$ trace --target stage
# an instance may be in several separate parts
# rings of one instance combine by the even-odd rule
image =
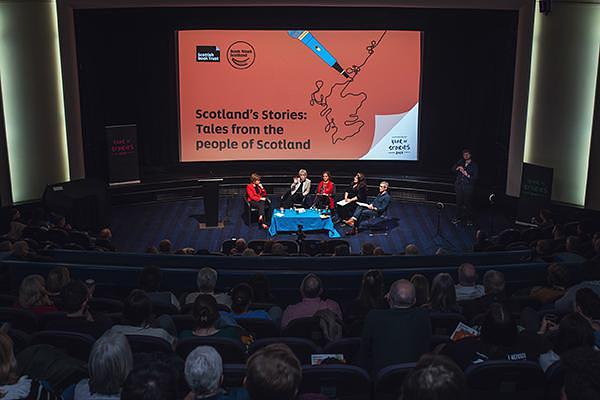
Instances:
[[[222,242],[232,238],[243,238],[247,241],[270,238],[267,232],[258,228],[255,222],[249,228],[243,214],[243,203],[241,197],[221,197],[219,217],[224,223],[223,229],[199,229],[198,222],[193,216],[203,213],[202,199],[192,199],[144,204],[114,206],[111,215],[111,226],[113,233],[113,242],[117,243],[120,251],[143,252],[150,246],[157,246],[161,239],[171,239],[174,249],[189,247],[219,251]],[[452,253],[470,251],[472,248],[477,226],[454,225],[450,222],[454,214],[454,208],[451,204],[439,211],[434,203],[393,200],[388,211],[389,220],[387,234],[361,232],[356,236],[345,236],[349,228],[342,224],[336,224],[336,228],[345,240],[349,242],[353,253],[360,253],[360,244],[368,241],[383,248],[386,253],[399,254],[403,252],[406,244],[416,244],[422,254],[435,254],[436,250],[441,247]],[[495,232],[507,226],[507,219],[497,216],[492,219],[489,215],[481,215],[478,220],[480,227],[488,232],[492,226]],[[307,232],[307,239],[328,239],[327,232],[317,233]],[[281,234],[271,238],[275,240],[295,240],[295,234]],[[436,234],[438,215],[440,220],[440,235]]]

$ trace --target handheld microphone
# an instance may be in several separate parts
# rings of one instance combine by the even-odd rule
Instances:
[[[328,65],[333,68],[346,78],[351,78],[346,72],[339,64],[336,60],[327,50],[309,31],[305,30],[306,31],[288,31],[288,33],[292,38],[300,40],[304,44],[310,49],[318,56]]]

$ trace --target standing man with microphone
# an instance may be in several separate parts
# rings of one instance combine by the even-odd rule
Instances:
[[[475,184],[478,176],[478,166],[471,158],[471,151],[465,148],[462,152],[462,158],[453,165],[452,172],[456,174],[455,185],[457,211],[457,215],[452,221],[453,224],[457,224],[460,222],[466,222],[467,226],[472,226],[472,201]]]

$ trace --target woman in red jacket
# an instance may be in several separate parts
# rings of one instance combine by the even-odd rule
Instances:
[[[263,229],[269,229],[268,225],[265,223],[266,219],[265,211],[269,206],[269,201],[267,197],[267,193],[265,189],[262,185],[260,181],[261,177],[257,173],[252,173],[250,177],[251,183],[247,185],[246,190],[247,201],[249,202],[251,206],[257,208],[259,212],[259,223]]]
[[[322,175],[322,180],[319,184],[317,189],[315,201],[315,207],[321,209],[327,208],[333,211],[334,207],[334,199],[333,197],[335,189],[334,183],[331,180],[329,171],[324,171]]]

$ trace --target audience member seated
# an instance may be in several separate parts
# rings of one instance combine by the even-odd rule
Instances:
[[[165,340],[174,346],[176,341],[176,334],[173,321],[167,316],[162,316],[158,320],[153,320],[152,309],[152,303],[149,297],[142,290],[133,290],[124,302],[123,323],[118,325],[113,326],[109,332],[127,335],[142,335],[160,338]]]
[[[344,244],[340,244],[340,245],[335,246],[334,251],[334,256],[350,256],[350,250],[348,246]]]
[[[371,309],[386,309],[390,307],[385,299],[384,284],[384,280],[382,272],[378,270],[368,270],[363,276],[361,284],[361,288],[358,297],[351,302],[346,317],[348,321],[357,320],[363,320]]]
[[[214,293],[218,277],[217,271],[209,267],[205,267],[198,272],[196,281],[198,292],[194,292],[187,295],[185,299],[186,304],[194,303],[196,297],[203,293],[215,297],[218,304],[228,305],[226,306],[231,307],[231,297],[225,293]]]
[[[446,357],[438,355],[425,355],[420,359],[415,368],[405,379],[402,385],[400,400],[466,400],[468,391],[466,380],[464,374],[456,364]]]
[[[65,216],[53,213],[51,213],[50,218],[50,228],[56,229],[60,229],[67,232],[72,230],[73,229],[71,225],[67,223],[66,218]]]
[[[208,346],[199,346],[190,353],[185,361],[185,375],[186,381],[191,391],[190,395],[186,397],[186,400],[198,399],[213,400],[234,400],[247,398],[247,394],[244,389],[234,389],[226,392],[221,386],[223,379],[223,366],[222,359],[218,352],[213,348]]]
[[[249,310],[249,306],[253,301],[253,294],[252,287],[246,283],[242,283],[233,288],[231,294],[232,299],[231,312],[220,312],[221,316],[225,318],[242,319],[264,319],[273,320],[277,325],[281,318],[281,309],[276,306],[272,307],[268,312],[264,310]]]
[[[46,287],[49,296],[54,303],[58,305],[61,301],[60,297],[62,289],[70,282],[70,274],[69,270],[65,267],[57,267],[50,270],[46,279]]]
[[[140,287],[147,295],[154,304],[161,304],[172,305],[180,311],[180,303],[172,292],[168,292],[160,291],[161,281],[162,276],[160,268],[156,266],[145,266],[140,275]]]
[[[249,285],[252,287],[254,296],[253,299],[254,303],[262,303],[264,304],[275,303],[275,299],[271,291],[271,287],[270,282],[264,274],[260,273],[256,273],[249,281]]]
[[[547,286],[541,287],[533,287],[528,297],[542,305],[553,303],[564,295],[569,284],[569,272],[567,268],[559,264],[550,264],[547,269]]]
[[[382,256],[386,255],[384,249],[382,247],[378,246],[374,248],[373,255],[374,256]]]
[[[481,230],[477,230],[475,238],[475,241],[473,245],[473,251],[476,252],[483,252],[488,251],[488,249],[495,245],[494,244],[491,240],[490,241],[486,232]]]
[[[598,322],[600,319],[600,297],[588,287],[577,290],[575,302],[575,311],[585,318],[593,329],[596,342],[596,346],[600,348],[600,322]]]
[[[247,369],[244,384],[251,400],[295,400],[297,395],[302,378],[302,369],[299,361],[291,350],[285,344],[272,344],[261,349],[254,353],[247,361]]]
[[[120,399],[121,388],[133,366],[133,359],[131,349],[127,340],[124,335],[112,332],[108,332],[95,342],[90,353],[88,365],[89,371],[89,379],[84,379],[75,386],[74,400],[100,399],[104,400],[115,399]]]
[[[61,296],[62,300],[61,305],[61,310],[67,313],[63,318],[59,318],[53,319],[47,322],[44,328],[46,330],[55,330],[84,333],[97,338],[104,334],[112,325],[111,320],[101,315],[93,316],[88,309],[88,304],[90,296],[88,287],[81,281],[74,280],[70,282],[62,289]]]
[[[546,209],[541,209],[539,213],[538,218],[535,219],[535,223],[537,223],[539,229],[542,231],[550,229],[554,227],[554,223],[553,216],[550,210]]]
[[[570,350],[580,347],[594,348],[595,342],[594,332],[589,322],[582,316],[576,313],[571,313],[562,318],[558,327],[556,333],[552,339],[553,345],[551,350],[540,355],[539,360],[541,368],[545,371],[555,362],[559,360],[561,355]],[[553,322],[544,319],[539,334],[545,334],[548,332],[553,333]]]
[[[245,239],[241,238],[240,238],[235,241],[234,247],[230,250],[230,255],[242,255],[242,254],[247,248],[247,243]]]
[[[272,252],[273,246],[275,242],[272,240],[266,240],[264,243],[261,253],[258,255],[263,256],[268,256],[272,254]]]
[[[372,256],[374,251],[375,247],[372,243],[368,242],[364,242],[361,246],[361,255],[368,256]]]
[[[18,299],[16,307],[30,310],[31,311],[36,314],[43,314],[53,312],[57,312],[58,310],[51,300],[45,287],[45,279],[40,275],[29,275],[24,278],[20,285]]]
[[[375,372],[388,365],[417,361],[423,354],[429,351],[432,329],[430,319],[426,310],[414,306],[416,300],[414,287],[408,280],[399,280],[393,283],[387,296],[390,310],[373,310],[367,315],[361,340],[360,350],[357,356],[358,364],[367,370]]]
[[[431,287],[430,302],[422,307],[434,312],[449,313],[462,313],[462,308],[457,303],[455,287],[454,281],[450,275],[446,273],[440,273],[434,277]]]
[[[252,249],[248,248],[242,252],[241,256],[246,257],[252,257],[257,256],[256,252]]]
[[[285,310],[282,317],[281,326],[283,330],[290,322],[296,319],[314,316],[317,311],[325,309],[331,310],[342,320],[342,313],[339,304],[333,300],[321,298],[324,290],[322,282],[320,278],[315,274],[309,273],[303,280],[300,287],[300,293],[302,298],[301,302],[293,305],[289,305]]]
[[[16,260],[23,261],[51,261],[51,257],[44,256],[37,254],[34,249],[30,248],[29,244],[25,241],[18,241],[13,244],[13,249],[11,254]]]
[[[116,248],[112,242],[112,231],[108,228],[101,229],[95,242],[95,246],[100,249],[113,252],[116,251]]]
[[[27,225],[21,221],[21,215],[19,210],[15,208],[9,209],[8,221],[8,225],[5,230],[6,230],[6,237],[10,240],[16,241],[20,239],[23,231]]]
[[[483,286],[477,284],[477,272],[475,266],[469,263],[462,263],[458,269],[458,277],[459,283],[455,287],[457,301],[463,301],[472,300],[480,297],[485,294],[485,290]]]
[[[462,304],[463,314],[467,320],[472,320],[475,316],[480,315],[486,312],[491,304],[496,303],[502,303],[511,309],[509,302],[509,299],[505,291],[505,279],[503,273],[495,270],[489,270],[484,275],[483,280],[485,295],[477,299]]]
[[[178,398],[176,374],[171,370],[167,364],[160,362],[152,362],[152,363],[134,368],[129,374],[124,383],[120,398],[122,400],[170,400]]]
[[[159,254],[158,248],[155,246],[149,246],[148,248],[147,246],[145,253],[150,254]]]
[[[195,327],[193,331],[187,330],[180,333],[180,338],[192,337],[196,336],[203,337],[223,337],[235,339],[241,341],[240,330],[234,326],[225,326],[218,328],[216,326],[220,317],[216,300],[211,295],[201,295],[196,298],[192,312],[193,317],[194,319]]]
[[[545,342],[541,336],[534,333],[526,332],[519,333],[518,327],[509,310],[503,305],[499,303],[493,303],[489,308],[482,325],[480,337],[468,337],[455,342],[450,342],[442,349],[441,353],[453,359],[463,370],[471,365],[480,363],[487,360],[503,360],[516,361],[527,360],[537,362],[540,355],[548,350],[550,346]]]
[[[32,216],[28,224],[29,226],[42,228],[43,229],[49,229],[50,224],[49,223],[48,219],[47,219],[44,211],[42,207],[38,207],[33,210]]]
[[[554,302],[554,308],[559,311],[570,311],[575,310],[575,300],[576,294],[579,289],[588,288],[592,290],[595,293],[600,296],[600,280],[595,280],[593,281],[584,281],[575,285],[570,287],[565,293],[565,294]]]
[[[553,259],[552,255],[554,251],[553,246],[553,241],[550,239],[544,239],[542,240],[538,240],[535,247],[534,256],[535,256],[545,261],[551,262]]]
[[[418,247],[414,244],[410,244],[406,245],[404,254],[414,256],[419,255],[419,251]]]
[[[430,288],[428,279],[424,275],[420,274],[414,274],[411,278],[410,282],[412,283],[415,288],[415,292],[416,296],[415,305],[416,307],[420,307],[430,302]]]
[[[0,241],[0,253],[9,253],[13,251],[13,246],[12,242],[8,240],[3,240],[5,241]]]
[[[166,254],[171,254],[172,252],[172,245],[171,241],[167,239],[164,239],[159,242],[158,251],[159,253]]]
[[[285,246],[283,244],[279,243],[274,243],[272,247],[271,254],[273,256],[288,256],[288,253]]]
[[[566,231],[564,226],[560,224],[556,224],[551,232],[553,237],[552,242],[553,252],[559,252],[565,250],[566,240]]]
[[[561,364],[565,374],[561,400],[591,400],[600,398],[600,352],[586,347],[582,347],[568,352],[562,357]]]

